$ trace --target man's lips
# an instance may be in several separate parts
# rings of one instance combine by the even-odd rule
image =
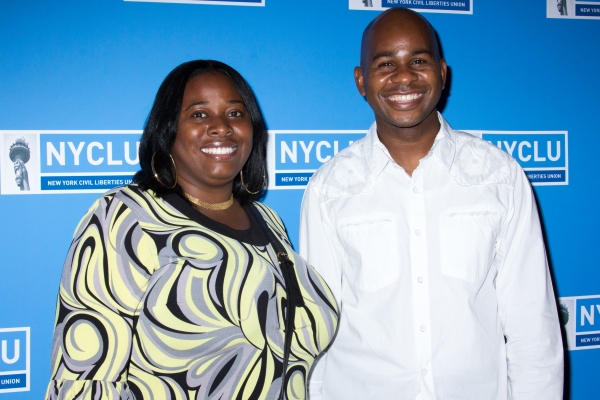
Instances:
[[[424,93],[413,93],[411,94],[397,94],[386,96],[385,98],[389,101],[396,103],[410,103],[422,97]]]

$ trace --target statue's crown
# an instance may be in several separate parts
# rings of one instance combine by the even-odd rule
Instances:
[[[29,161],[30,157],[30,150],[29,146],[24,137],[16,139],[14,143],[10,146],[9,151],[9,155],[10,159],[14,162],[19,155],[24,164]]]

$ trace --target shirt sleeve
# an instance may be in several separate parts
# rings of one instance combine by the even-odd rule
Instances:
[[[319,201],[310,184],[305,191],[302,203],[299,239],[299,253],[322,277],[328,285],[338,303],[339,315],[341,315],[342,276],[341,267],[334,242],[335,232],[330,225],[328,216],[323,213]],[[327,359],[326,351],[315,363],[309,379],[309,394],[311,400],[320,400],[324,370]]]
[[[77,228],[64,265],[58,296],[51,362],[52,375],[46,394],[46,399],[112,399],[133,398],[127,384],[127,370],[131,353],[133,325],[141,299],[151,275],[150,267],[155,268],[157,261],[156,250],[130,209],[122,202],[118,201],[113,194],[102,197],[92,206]]]
[[[537,208],[531,187],[521,167],[515,166],[515,181],[512,214],[510,209],[508,223],[498,247],[498,254],[501,258],[496,285],[499,305],[499,313],[506,340],[508,371],[509,398],[513,400],[558,400],[563,398],[563,351],[561,335],[554,295]]]

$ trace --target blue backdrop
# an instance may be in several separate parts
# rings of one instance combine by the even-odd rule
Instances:
[[[0,130],[141,130],[159,84],[169,71],[184,61],[201,58],[222,60],[240,71],[255,90],[270,130],[366,130],[373,121],[372,111],[354,87],[353,68],[358,63],[361,33],[377,11],[349,10],[349,0],[309,1],[267,0],[266,5],[256,7],[103,0],[1,1],[0,7]],[[595,231],[600,222],[597,200],[600,194],[595,171],[600,143],[597,121],[599,113],[600,20],[546,18],[547,4],[542,0],[509,3],[475,0],[472,14],[425,13],[437,30],[450,71],[449,95],[442,113],[455,129],[482,131],[568,131],[568,184],[534,187],[544,224],[557,295],[563,297],[600,295],[599,236]],[[7,328],[29,327],[30,345],[26,350],[22,338],[21,353],[30,352],[30,391],[0,393],[0,398],[41,399],[49,377],[49,363],[55,303],[62,266],[75,226],[98,194],[51,194],[13,195],[2,192],[0,206],[0,340],[6,340],[9,351],[0,358],[0,380],[10,372],[27,368],[21,361],[10,365],[15,334]],[[600,350],[591,348],[568,352],[569,399],[584,400],[600,397],[596,387]],[[296,245],[302,189],[269,190],[264,201],[280,213]],[[14,177],[5,142],[2,180]],[[600,315],[596,315],[595,331],[600,331]]]

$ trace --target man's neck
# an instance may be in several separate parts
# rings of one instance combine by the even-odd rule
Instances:
[[[418,166],[420,160],[428,154],[432,147],[436,137],[440,129],[440,123],[436,111],[434,111],[423,121],[418,125],[408,128],[397,127],[384,122],[377,121],[377,131],[379,139],[388,150],[391,156],[397,164],[401,166],[411,177],[413,172]]]

